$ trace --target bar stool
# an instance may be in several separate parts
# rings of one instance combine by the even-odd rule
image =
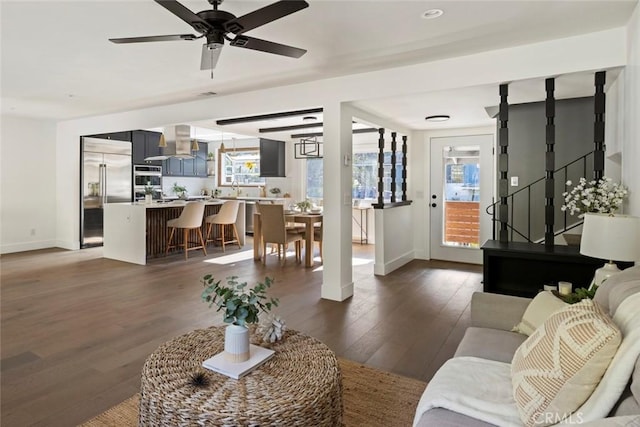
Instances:
[[[177,244],[171,245],[174,235],[177,228],[183,229],[183,247],[185,256],[185,260],[188,259],[188,250],[202,249],[206,257],[207,254],[201,228],[204,214],[205,205],[201,202],[187,202],[179,217],[167,221],[167,225],[171,230],[165,253],[165,257],[171,248],[177,248]],[[200,242],[190,242],[196,244],[200,243],[200,246],[195,246],[189,247],[189,231],[196,228]]]
[[[236,226],[237,215],[239,207],[239,201],[225,201],[220,210],[217,214],[208,216],[204,219],[207,224],[206,243],[210,242],[220,240],[221,242],[223,252],[225,252],[225,244],[230,243],[237,243],[240,249],[241,246]],[[220,237],[211,240],[211,232],[214,224],[219,230]],[[226,240],[226,235],[225,230],[227,226],[231,226],[234,239]]]

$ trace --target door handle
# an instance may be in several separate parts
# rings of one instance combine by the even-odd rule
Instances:
[[[431,206],[432,207],[434,208],[438,206],[437,205],[436,203],[432,203]]]

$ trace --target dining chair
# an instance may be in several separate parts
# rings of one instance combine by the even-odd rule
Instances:
[[[277,245],[278,249],[278,257],[280,261],[283,257],[286,264],[286,253],[289,243],[294,242],[295,246],[296,262],[301,262],[301,243],[304,237],[303,233],[296,230],[288,230],[285,223],[284,206],[280,204],[260,204],[258,209],[261,217],[261,236],[262,244],[263,264],[266,264],[266,252],[267,244],[272,243]],[[281,248],[284,252],[284,257],[281,256]]]
[[[232,243],[237,243],[240,249],[241,247],[236,225],[237,215],[240,201],[234,200],[231,201],[225,201],[217,214],[211,215],[206,217],[205,222],[207,223],[206,240],[207,243],[214,241],[221,241],[222,249],[225,253],[225,244]],[[211,233],[214,224],[218,230],[218,237],[211,239]],[[232,236],[231,240],[227,240],[227,227],[230,227]]]
[[[165,252],[165,257],[171,248],[177,248],[178,244],[172,245],[175,232],[178,228],[183,230],[183,239],[182,244],[185,256],[185,260],[188,259],[188,250],[201,249],[206,257],[207,254],[201,228],[204,214],[205,204],[201,202],[187,202],[178,218],[172,219],[167,221],[167,227],[171,229]],[[199,242],[189,242],[189,230],[197,230],[197,234],[199,238]],[[189,243],[200,244],[199,246],[193,246],[189,247]]]
[[[318,225],[317,223],[313,228],[314,238],[314,242],[318,242],[319,246],[320,261],[323,262],[323,221]],[[306,241],[306,230],[303,230],[302,233]],[[314,248],[306,248],[306,246],[304,251],[309,250],[313,251]],[[312,259],[313,257],[313,252],[312,253]]]

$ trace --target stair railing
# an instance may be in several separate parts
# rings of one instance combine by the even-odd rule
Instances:
[[[509,209],[509,222],[507,226],[510,235],[509,240],[513,241],[515,233],[528,242],[534,242],[531,235],[531,214],[532,210],[531,201],[531,190],[533,186],[545,180],[545,177],[541,177],[528,185],[512,193],[507,196]],[[511,224],[514,218],[515,196],[526,191],[527,209],[527,228],[526,232],[518,230]],[[577,163],[582,162],[583,172],[582,177],[587,177],[587,159],[594,154],[594,150],[553,171],[554,175],[560,173],[564,175],[565,191],[566,191],[566,183],[568,180],[568,168]],[[495,240],[497,231],[496,225],[499,220],[496,216],[496,207],[501,201],[496,201],[488,206],[485,211],[492,217],[492,239]],[[568,225],[568,213],[564,211],[563,227],[555,231],[556,236],[572,229],[582,224],[581,220]],[[536,242],[544,241],[544,237],[540,240],[536,240]]]

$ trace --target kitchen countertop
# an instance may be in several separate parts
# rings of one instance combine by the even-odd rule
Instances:
[[[109,204],[116,205],[127,205],[137,207],[143,207],[146,209],[152,209],[172,207],[180,207],[186,205],[187,201],[183,200],[175,200],[171,201],[159,202],[155,201],[152,203],[148,204],[143,201],[139,202],[112,203]],[[202,200],[205,205],[216,205],[223,204],[225,201],[218,199],[210,199],[208,200]]]
[[[261,200],[270,201],[283,201],[287,200],[286,198],[270,197],[263,197],[241,196],[237,197],[231,196],[221,196],[220,199],[230,200],[234,200],[259,201],[263,201]]]

